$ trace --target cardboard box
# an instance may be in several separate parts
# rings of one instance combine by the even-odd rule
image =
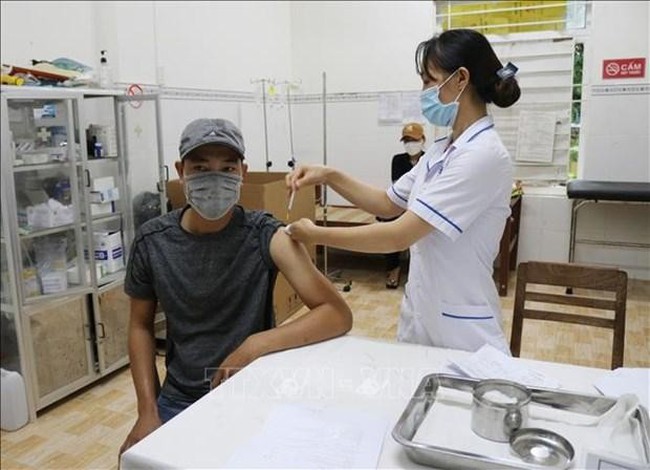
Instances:
[[[166,182],[166,188],[167,198],[172,209],[182,208],[186,203],[186,199],[184,193],[183,186],[179,179],[174,179]]]
[[[246,209],[255,210],[263,210],[271,213],[286,224],[304,217],[315,221],[315,190],[311,188],[299,191],[295,196],[291,213],[287,214],[289,195],[284,182],[286,173],[274,172],[249,172],[246,176],[242,185],[239,203]],[[277,324],[281,323],[303,306],[302,301],[283,275],[279,272],[273,294],[273,302]],[[182,186],[179,180],[171,180],[166,183],[167,195],[173,209],[183,207],[186,202]],[[313,262],[315,262],[316,254],[314,246],[306,246]]]

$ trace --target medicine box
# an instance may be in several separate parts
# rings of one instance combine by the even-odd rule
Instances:
[[[94,250],[95,262],[100,267],[102,276],[114,273],[124,268],[124,253],[122,241],[122,235],[120,231],[114,232],[94,232],[93,236],[94,240]]]
[[[91,215],[95,216],[98,215],[103,215],[110,214],[114,212],[114,203],[112,200],[111,202],[99,203],[95,203],[91,204]]]
[[[42,292],[44,294],[53,294],[63,292],[68,289],[68,279],[66,270],[55,270],[55,271],[44,273],[40,273],[40,280]]]
[[[120,196],[119,192],[119,188],[113,186],[112,188],[90,191],[90,202],[94,204],[106,203],[119,200]]]
[[[115,187],[115,181],[113,176],[103,177],[93,178],[92,183],[92,191],[96,191],[109,190]]]

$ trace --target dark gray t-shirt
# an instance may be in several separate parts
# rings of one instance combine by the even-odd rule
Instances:
[[[167,324],[166,357],[167,375],[162,390],[162,395],[189,400],[197,399],[209,391],[211,378],[219,364],[251,334],[272,328],[274,324],[272,296],[277,270],[270,254],[270,240],[281,224],[268,213],[246,210],[236,205],[232,221],[218,233],[202,235],[191,234],[181,227],[180,222],[184,209],[178,209],[151,220],[141,226],[134,240],[129,259],[125,282],[125,292],[132,297],[158,301],[165,313]]]

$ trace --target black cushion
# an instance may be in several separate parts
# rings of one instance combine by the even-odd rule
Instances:
[[[572,180],[567,183],[567,194],[569,199],[605,200],[616,201],[650,202],[650,183],[638,182],[614,182],[600,181],[578,180]]]

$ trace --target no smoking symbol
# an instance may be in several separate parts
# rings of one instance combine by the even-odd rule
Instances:
[[[126,95],[132,97],[144,94],[144,92],[141,86],[137,84],[132,84],[127,88]],[[136,109],[141,107],[143,101],[135,100],[128,101],[130,106]]]
[[[607,75],[613,76],[618,74],[620,70],[620,68],[619,64],[615,63],[610,63],[606,65],[606,67],[605,71]]]

